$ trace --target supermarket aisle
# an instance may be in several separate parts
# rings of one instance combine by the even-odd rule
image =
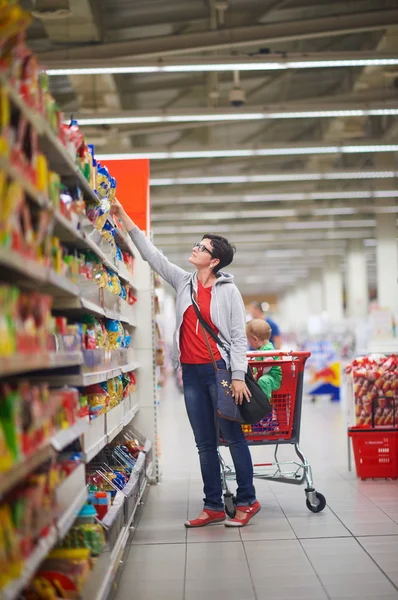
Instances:
[[[201,484],[196,454],[182,398],[169,382],[166,399],[161,408],[163,483],[151,489],[125,567],[117,600],[286,600],[363,599],[376,597],[383,600],[398,600],[398,486],[396,482],[360,482],[347,473],[346,446],[343,420],[339,405],[329,403],[305,404],[303,416],[302,447],[313,466],[316,488],[327,496],[328,506],[322,514],[311,514],[305,505],[303,488],[257,481],[256,489],[263,508],[251,525],[239,531],[219,525],[197,530],[185,530],[182,523],[188,516],[195,517],[201,508]],[[271,448],[257,449],[254,458],[260,453],[262,459],[272,454]]]

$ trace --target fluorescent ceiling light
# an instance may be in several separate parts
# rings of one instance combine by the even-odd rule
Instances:
[[[216,113],[169,115],[152,115],[112,116],[102,116],[86,118],[77,116],[79,126],[125,125],[132,124],[167,123],[212,122],[244,121],[274,119],[324,118],[354,117],[371,116],[389,116],[398,115],[398,108],[378,108],[374,109],[323,110],[282,112],[240,112]]]
[[[315,154],[365,153],[388,152],[398,152],[398,144],[383,144],[361,145],[357,145],[329,146],[295,146],[241,149],[188,150],[172,151],[149,151],[122,153],[100,154],[96,158],[101,161],[142,159],[161,160],[189,159],[212,158],[231,158],[263,156],[308,155]]]
[[[168,206],[198,204],[210,204],[214,205],[222,203],[230,204],[245,202],[243,203],[294,201],[338,200],[347,199],[398,198],[398,190],[353,190],[350,191],[312,192],[294,193],[280,193],[256,194],[237,195],[178,197],[171,198],[167,197],[163,198],[159,197],[152,201],[152,206]],[[271,211],[270,209],[268,216],[272,217],[285,216],[290,216],[283,211]],[[219,215],[223,213],[213,213]]]
[[[151,187],[179,185],[202,185],[223,184],[256,183],[279,182],[311,181],[357,179],[377,179],[398,177],[398,171],[341,171],[337,172],[301,173],[297,172],[289,173],[283,173],[248,175],[231,175],[213,176],[191,177],[185,177],[151,178],[150,183]]]
[[[143,74],[166,73],[215,72],[248,71],[270,71],[291,69],[377,67],[398,65],[398,58],[385,56],[373,57],[361,57],[353,58],[350,52],[351,58],[345,58],[341,52],[340,57],[320,59],[320,53],[313,58],[309,55],[301,55],[301,59],[290,57],[254,57],[248,58],[244,57],[234,58],[229,57],[223,58],[219,57],[215,60],[205,57],[201,57],[195,61],[191,59],[185,60],[180,58],[177,63],[167,59],[160,62],[150,62],[132,65],[120,64],[112,65],[103,60],[102,66],[97,66],[98,63],[85,67],[76,66],[63,68],[51,68],[46,71],[49,76],[94,75],[117,74]]]

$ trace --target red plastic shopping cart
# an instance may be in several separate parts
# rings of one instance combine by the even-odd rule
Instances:
[[[297,485],[306,484],[305,492],[307,508],[311,511],[317,513],[322,511],[326,505],[326,498],[314,489],[311,468],[299,446],[303,391],[303,377],[306,360],[310,357],[311,352],[284,352],[275,350],[270,352],[251,352],[247,353],[250,368],[260,377],[267,368],[276,366],[282,368],[282,381],[281,388],[273,393],[271,398],[272,406],[272,412],[258,424],[242,426],[249,445],[275,445],[274,462],[254,464],[254,477],[258,479],[275,481]],[[235,472],[225,463],[220,454],[220,459],[225,505],[228,516],[234,518],[236,510],[235,498],[228,486],[228,480],[235,478]],[[295,452],[300,461],[278,462],[278,449],[280,444],[290,444],[294,446]],[[221,438],[220,445],[227,445]]]

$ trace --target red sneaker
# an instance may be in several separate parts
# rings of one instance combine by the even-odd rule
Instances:
[[[227,527],[242,527],[248,524],[253,517],[261,510],[261,504],[257,501],[249,506],[237,506],[237,511],[241,511],[241,512],[245,513],[245,516],[239,519],[236,517],[226,522],[225,525]]]
[[[192,528],[203,527],[210,524],[220,523],[225,521],[226,515],[224,511],[213,511],[208,509],[204,509],[203,512],[206,513],[207,517],[203,519],[199,518],[187,521],[184,524],[186,528]]]

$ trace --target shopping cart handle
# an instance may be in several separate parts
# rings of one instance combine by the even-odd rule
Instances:
[[[284,357],[301,358],[308,358],[311,356],[311,352],[305,351],[285,351],[273,350],[271,351],[250,351],[246,353],[247,358],[252,359],[259,357],[259,358],[268,357],[276,357],[280,358]]]

